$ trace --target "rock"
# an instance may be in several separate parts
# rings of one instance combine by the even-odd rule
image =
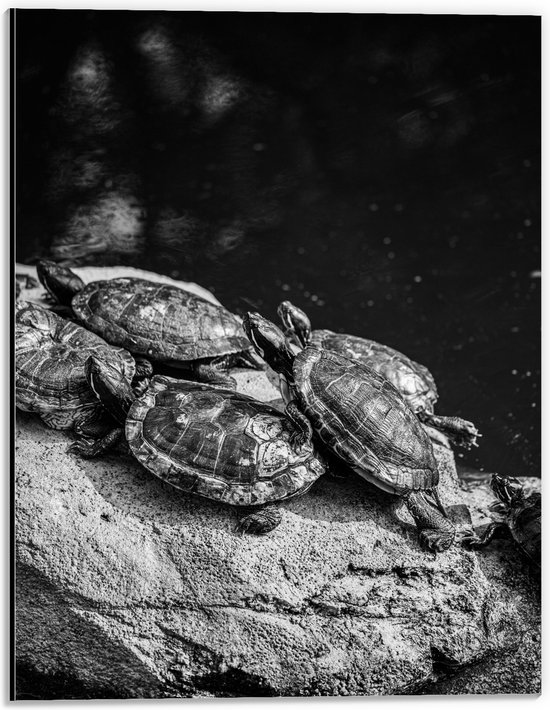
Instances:
[[[141,697],[394,694],[432,692],[460,692],[460,672],[505,654],[526,653],[522,639],[537,627],[538,618],[524,563],[497,545],[477,554],[455,547],[437,556],[420,550],[411,519],[402,507],[392,516],[393,498],[354,476],[342,481],[323,476],[306,495],[283,504],[283,523],[264,538],[235,534],[238,510],[187,495],[161,483],[129,456],[113,455],[100,460],[82,460],[66,453],[70,435],[48,429],[34,416],[18,412],[16,430],[17,659],[22,675],[42,678],[45,697]],[[472,501],[477,525],[488,503],[480,491],[470,494],[461,489],[450,449],[434,446],[441,473],[441,497],[447,506]],[[238,388],[265,400],[278,400],[276,381],[260,372],[237,371]],[[532,689],[507,692],[535,692],[536,662],[531,663]],[[78,269],[87,279],[98,278],[98,270]]]
[[[491,545],[477,553],[479,565],[489,581],[498,592],[503,600],[518,610],[521,641],[517,649],[495,656],[490,656],[479,664],[465,669],[450,677],[445,674],[436,682],[427,684],[421,692],[429,694],[514,694],[527,693],[532,694],[541,692],[541,602],[540,575],[529,566],[512,540],[495,539]],[[461,483],[461,487],[468,492],[467,499],[476,525],[489,523],[487,508],[495,499],[489,485],[491,473]],[[541,479],[534,477],[519,477],[527,490],[540,492]]]
[[[163,485],[128,457],[109,457],[100,461],[82,461],[66,454],[68,436],[47,429],[31,415],[19,415],[17,425],[17,657],[22,666],[51,675],[62,673],[76,679],[91,697],[157,697],[197,695],[334,695],[404,693],[433,681],[445,667],[456,669],[516,646],[520,640],[522,599],[510,598],[508,582],[488,577],[479,555],[456,549],[435,556],[419,550],[414,529],[401,526],[388,515],[389,496],[354,478],[341,484],[325,477],[305,496],[285,504],[283,524],[265,539],[235,535],[236,510],[191,497]],[[452,484],[455,475],[450,454],[438,446],[438,457],[447,481]],[[457,500],[456,486],[448,485],[443,492],[447,503]]]

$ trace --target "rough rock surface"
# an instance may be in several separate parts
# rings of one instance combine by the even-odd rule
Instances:
[[[322,477],[306,496],[284,503],[283,523],[266,537],[238,536],[234,531],[240,511],[183,494],[159,482],[129,456],[115,455],[89,462],[65,453],[71,436],[48,429],[34,416],[18,412],[16,426],[16,543],[17,547],[16,648],[19,667],[42,677],[69,679],[74,692],[61,692],[55,697],[153,697],[207,695],[331,695],[460,692],[537,692],[537,658],[530,654],[530,683],[487,690],[469,671],[505,653],[528,654],[538,630],[536,584],[527,577],[527,568],[506,542],[476,554],[455,548],[436,556],[422,551],[407,514],[401,509],[392,516],[392,498],[355,477],[343,481]],[[438,445],[435,452],[441,469],[441,495],[446,505],[469,502],[478,523],[486,511],[482,488],[471,494],[460,488],[451,451]],[[279,396],[264,373],[239,372],[239,388],[267,401]],[[459,679],[468,671],[471,684]]]

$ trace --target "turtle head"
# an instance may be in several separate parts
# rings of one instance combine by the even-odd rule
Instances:
[[[63,305],[70,306],[73,296],[81,290],[84,286],[84,282],[73,272],[68,268],[47,260],[40,260],[37,264],[37,272],[39,280],[53,298]]]
[[[311,344],[311,323],[306,313],[289,301],[282,301],[278,307],[277,312],[283,324],[290,332],[294,332],[303,348]]]
[[[275,324],[255,312],[248,312],[243,319],[243,329],[256,351],[276,373],[283,374],[288,378],[292,379],[292,367],[294,356],[289,347],[285,335]]]
[[[510,506],[520,501],[524,494],[523,487],[521,483],[517,478],[504,476],[494,473],[491,480],[491,488],[496,495],[505,505]]]
[[[91,388],[105,408],[119,423],[124,423],[129,409],[135,397],[129,383],[120,369],[103,359],[92,354],[85,363],[85,370],[86,378]]]

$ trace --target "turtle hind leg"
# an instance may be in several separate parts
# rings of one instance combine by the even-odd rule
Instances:
[[[419,531],[419,540],[422,547],[438,552],[449,548],[456,538],[456,529],[454,523],[450,520],[437,495],[427,491],[411,491],[405,500],[408,509],[414,519]]]
[[[278,507],[272,506],[268,506],[242,517],[237,526],[237,531],[242,534],[245,533],[259,535],[263,535],[268,533],[275,529],[282,521],[282,514]]]
[[[458,417],[448,417],[438,415],[424,411],[419,411],[417,415],[421,422],[426,425],[440,431],[444,434],[449,437],[454,445],[469,449],[473,446],[478,446],[476,438],[481,436],[473,423]]]
[[[70,453],[75,453],[84,458],[96,458],[114,447],[124,436],[124,431],[121,427],[112,430],[102,438],[93,442],[82,440],[77,441],[68,447],[67,451]]]

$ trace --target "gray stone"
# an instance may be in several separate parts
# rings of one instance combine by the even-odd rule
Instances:
[[[70,435],[50,430],[30,414],[18,413],[16,427],[16,528],[17,562],[16,590],[17,656],[20,666],[48,676],[72,678],[88,697],[172,697],[206,695],[331,695],[470,692],[441,685],[474,665],[521,649],[527,630],[533,635],[537,624],[536,606],[527,592],[527,567],[502,543],[477,554],[455,547],[437,556],[420,550],[411,519],[402,507],[393,512],[394,499],[355,476],[343,481],[322,477],[305,496],[284,503],[282,525],[264,538],[235,534],[239,510],[187,495],[163,484],[127,455],[115,455],[87,462],[66,453]],[[434,446],[441,473],[441,495],[446,505],[469,502],[474,494],[461,489],[450,449]],[[278,397],[274,379],[263,373],[237,372],[239,388],[268,401]],[[486,501],[479,492],[473,504],[476,523],[486,514]],[[519,691],[504,683],[504,692],[536,692],[534,681]]]

